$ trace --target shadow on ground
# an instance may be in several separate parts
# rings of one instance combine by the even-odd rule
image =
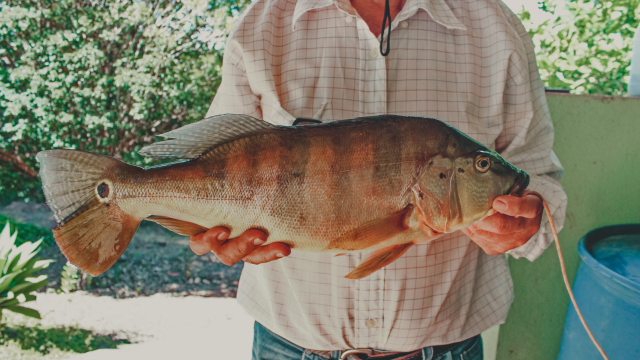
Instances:
[[[39,326],[31,327],[32,326],[15,325],[11,326],[3,325],[0,328],[0,345],[4,345],[10,342],[15,342],[24,350],[33,350],[44,355],[56,349],[66,352],[83,353],[99,349],[114,349],[121,344],[129,344],[130,342],[125,339],[119,339],[116,334],[100,334],[87,330],[74,327],[43,328]]]

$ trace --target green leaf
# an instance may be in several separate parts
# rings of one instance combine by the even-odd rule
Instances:
[[[12,281],[15,277],[19,275],[19,273],[10,273],[0,278],[0,293],[2,293],[8,290],[10,286]]]
[[[33,291],[35,291],[48,284],[48,281],[45,277],[45,279],[34,283],[26,282],[12,287],[11,290],[12,291],[16,294],[21,293],[25,293],[27,294]]]
[[[7,219],[5,226],[0,234],[0,257],[5,258],[8,254],[15,242],[15,235],[11,237],[10,230],[10,225]]]
[[[24,270],[15,278],[12,280],[16,283],[20,283],[22,282],[33,274],[46,268],[50,262],[53,262],[53,260],[45,260],[46,264],[39,266],[29,267],[31,266],[25,266],[25,270]],[[44,262],[41,260],[37,261],[33,260],[37,264],[40,262]]]
[[[4,308],[6,306],[10,306],[15,305],[19,303],[18,299],[14,298],[4,298],[0,299],[0,309]]]
[[[7,274],[16,270],[14,269],[20,260],[21,254],[12,250],[9,254],[9,256],[4,268],[3,271],[4,274]]]
[[[37,271],[38,271],[38,269],[34,267],[38,260],[36,259],[31,259],[30,261],[23,265],[23,267],[21,270],[15,271],[21,273],[13,280],[19,283]]]
[[[18,313],[34,318],[39,319],[41,319],[40,313],[36,310],[30,308],[26,308],[21,306],[13,305],[15,306],[8,306],[4,308],[4,309]]]
[[[39,246],[43,240],[40,240],[34,243],[26,242],[19,246],[16,250],[21,253],[20,261],[15,265],[14,271],[21,270],[39,251]]]
[[[0,275],[4,274],[4,272],[2,272],[2,268],[3,270],[7,261],[7,260],[6,256],[5,258],[0,259]]]

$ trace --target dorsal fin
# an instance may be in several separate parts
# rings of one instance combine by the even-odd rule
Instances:
[[[138,152],[144,156],[158,158],[190,159],[197,157],[215,146],[259,130],[271,128],[275,128],[276,126],[265,121],[257,119],[247,115],[227,114],[210,117],[195,123],[190,124],[164,134],[159,135],[170,140],[162,141],[144,147]]]

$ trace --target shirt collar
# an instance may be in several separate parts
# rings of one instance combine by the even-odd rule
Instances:
[[[295,30],[295,26],[300,17],[309,11],[318,9],[330,6],[335,4],[336,0],[297,0],[293,14],[292,25],[293,30]]]
[[[444,26],[449,29],[453,29],[466,30],[466,28],[457,18],[451,9],[444,0],[407,0],[402,10],[397,16],[406,19],[415,14],[418,9],[422,9],[428,13],[434,21]],[[351,6],[348,0],[298,0],[295,7],[292,22],[293,31],[295,26],[300,17],[307,12],[312,10],[319,9],[333,5],[344,12],[351,15],[355,15],[355,11]]]
[[[466,28],[457,18],[447,3],[443,0],[407,0],[402,10],[397,17],[401,20],[405,20],[414,15],[419,8],[427,12],[434,21],[444,26],[448,29],[453,29],[466,30]]]

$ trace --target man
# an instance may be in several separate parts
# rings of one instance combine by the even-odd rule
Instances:
[[[389,0],[391,32],[380,45],[385,3],[381,0],[258,0],[244,13],[229,38],[225,49],[222,83],[208,114],[243,113],[280,125],[291,125],[296,118],[313,118],[328,121],[380,114],[392,114],[438,118],[500,153],[508,160],[532,175],[529,188],[542,193],[548,201],[557,227],[562,228],[566,197],[558,181],[563,168],[551,150],[554,132],[536,65],[531,40],[516,16],[500,0]],[[466,229],[414,247],[395,262],[359,281],[342,278],[360,263],[366,254],[350,254],[339,257],[315,253],[291,252],[286,244],[276,243],[260,248],[267,236],[259,230],[249,230],[236,239],[227,239],[230,231],[219,227],[190,239],[191,249],[199,255],[212,250],[227,266],[244,259],[245,263],[237,300],[256,320],[253,359],[336,359],[356,349],[354,358],[393,359],[482,359],[481,332],[505,321],[514,294],[504,252],[534,261],[552,241],[546,220],[541,223],[542,207],[537,197],[501,196],[492,204],[499,213]],[[385,57],[380,54],[389,41],[390,53]]]

